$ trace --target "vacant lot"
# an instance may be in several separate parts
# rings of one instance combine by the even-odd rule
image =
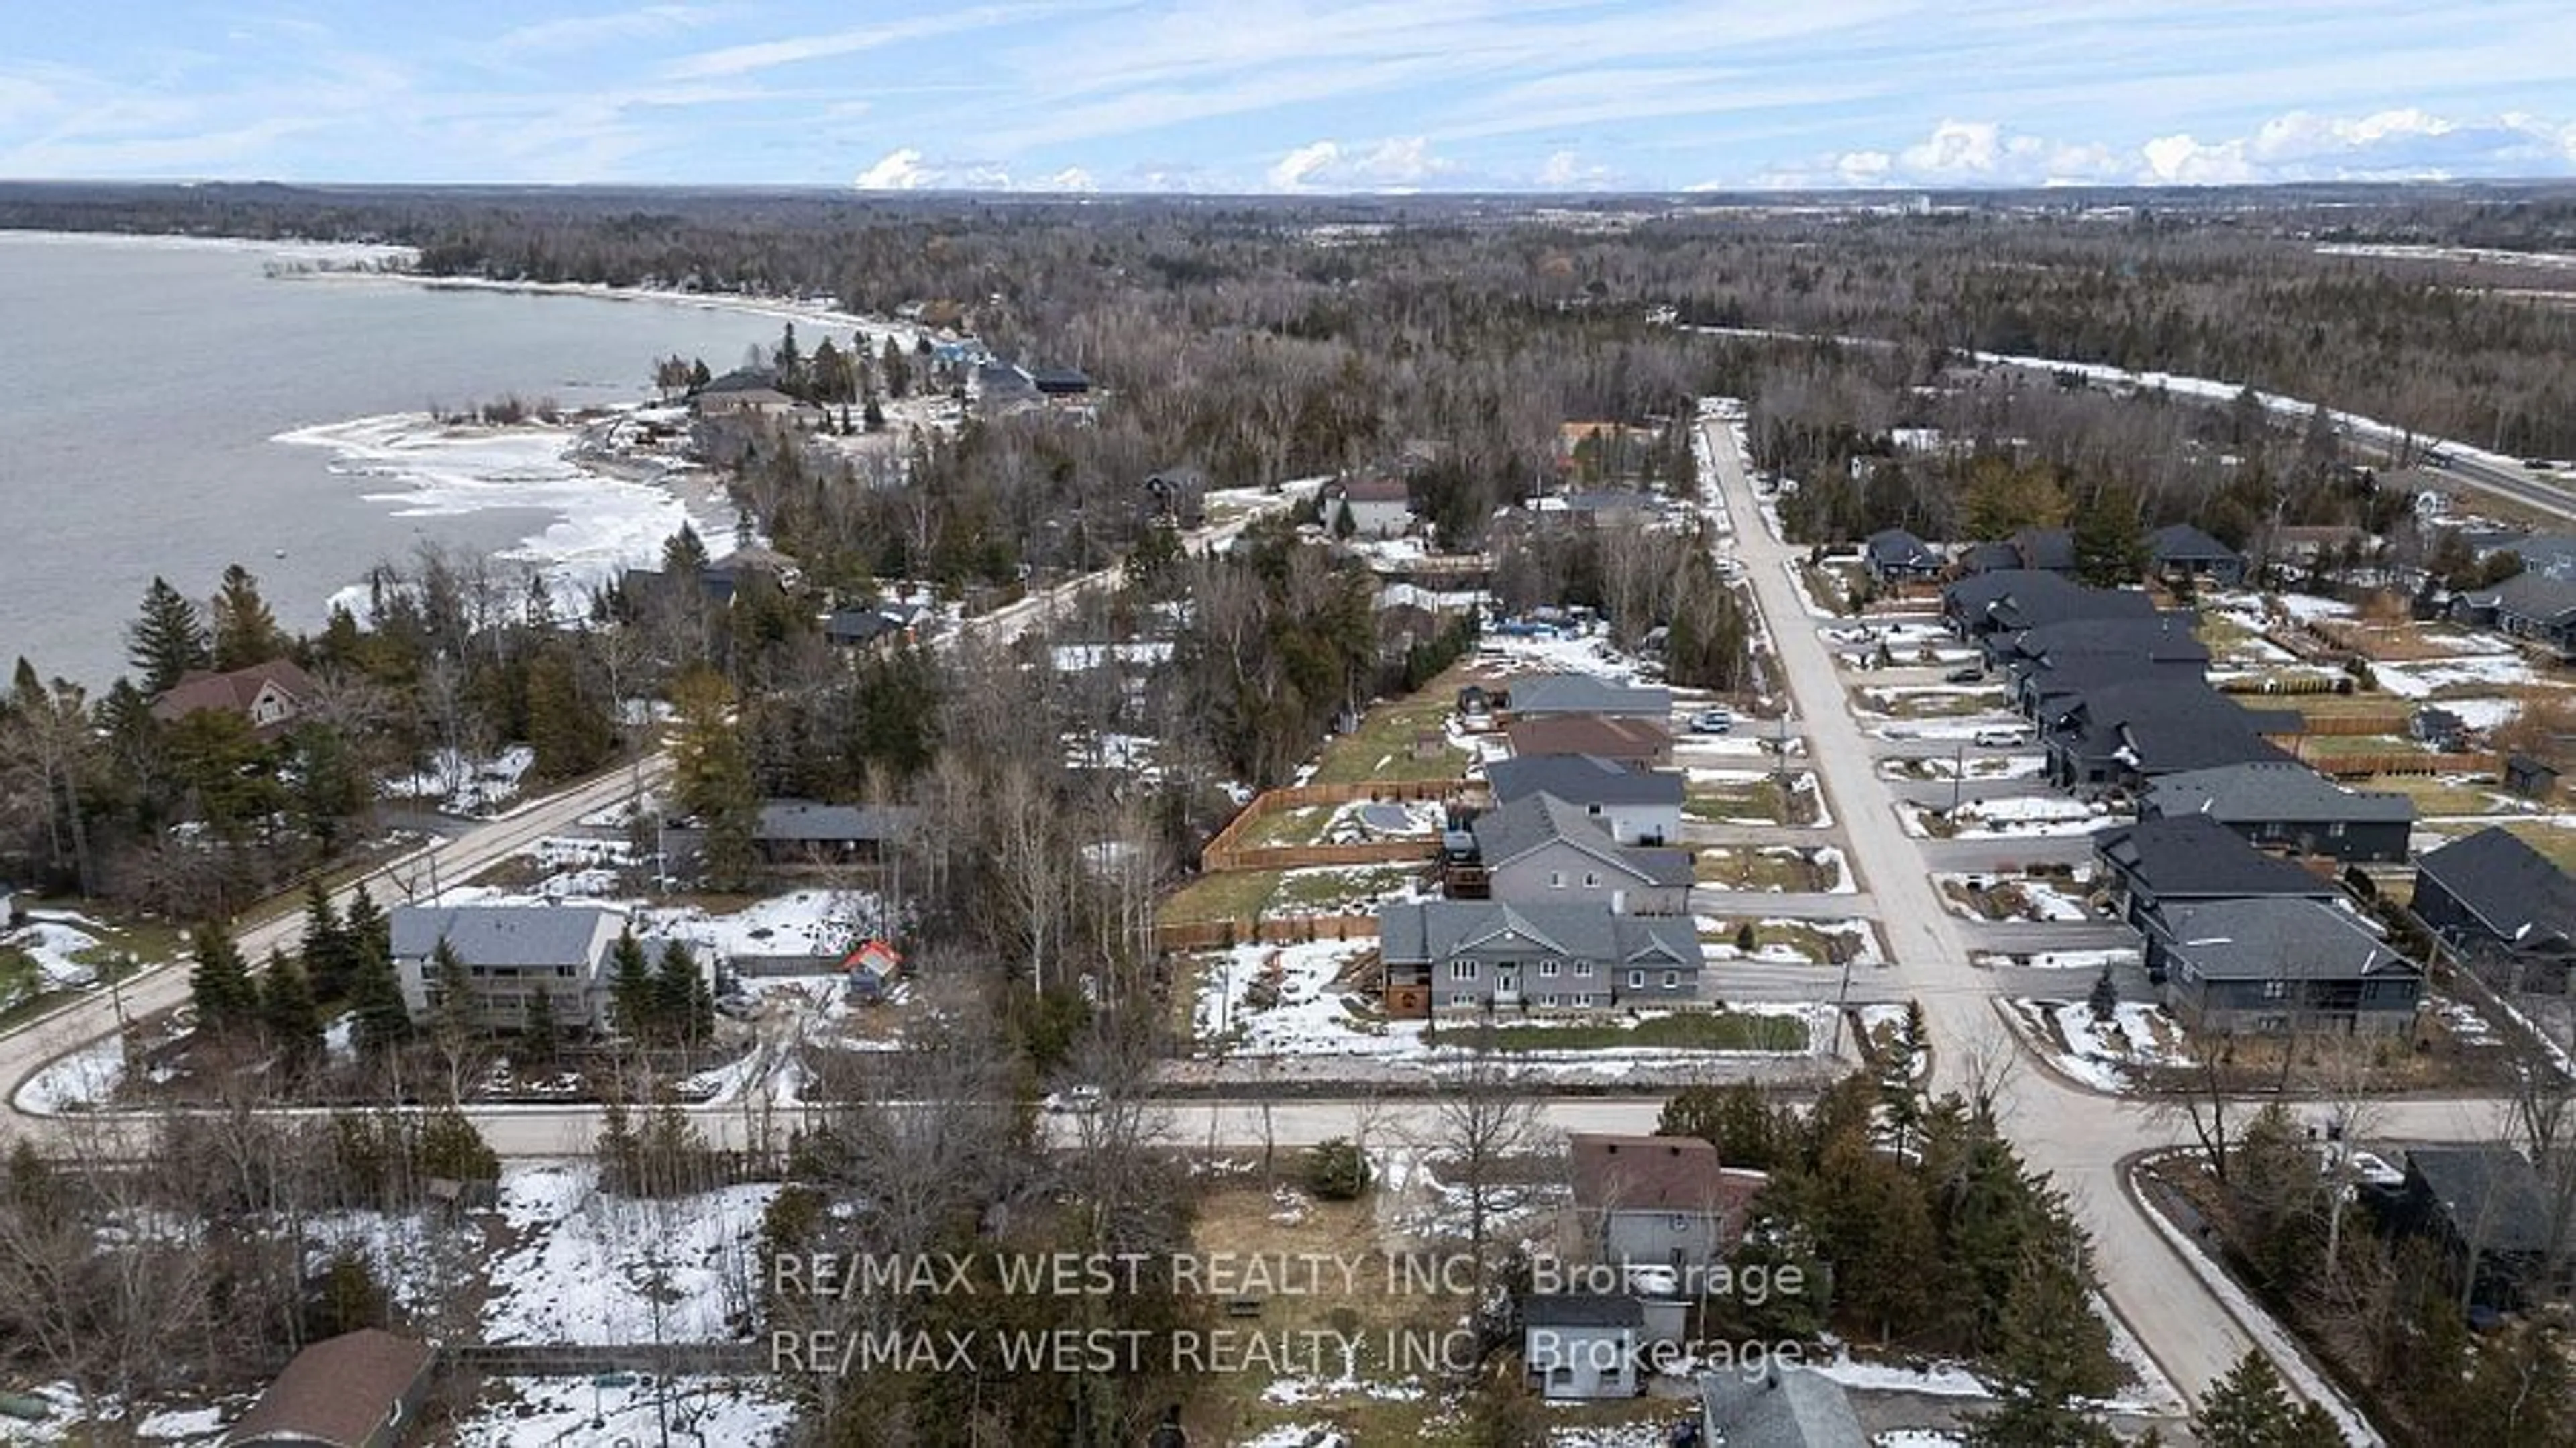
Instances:
[[[1799,1017],[1712,1011],[1646,1017],[1638,1020],[1562,1025],[1517,1025],[1497,1027],[1493,1042],[1499,1049],[1525,1051],[1643,1048],[1714,1051],[1799,1051],[1807,1048],[1809,1033],[1805,1021]]]
[[[1820,862],[1813,851],[1784,848],[1749,849],[1739,848],[1701,849],[1695,860],[1695,877],[1700,884],[1724,890],[1799,893],[1816,893],[1835,889],[1842,881],[1841,865],[1830,858]]]
[[[1399,700],[1382,701],[1367,711],[1357,732],[1336,738],[1325,746],[1312,783],[1336,783],[1460,779],[1468,762],[1467,752],[1445,742],[1428,758],[1415,758],[1414,747],[1419,734],[1441,734],[1455,705],[1457,690],[1472,679],[1465,666],[1454,666],[1418,692]]]

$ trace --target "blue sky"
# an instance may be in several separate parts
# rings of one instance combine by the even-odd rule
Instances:
[[[1672,190],[1764,186],[1899,187],[2576,174],[2576,3],[2172,0],[2160,4],[1965,0],[1602,0],[1345,3],[1341,0],[907,0],[618,3],[92,0],[16,14],[0,56],[0,178],[206,178],[305,181],[692,183],[1127,191]]]

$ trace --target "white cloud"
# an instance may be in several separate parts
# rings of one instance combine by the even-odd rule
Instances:
[[[906,147],[892,151],[859,175],[853,183],[856,189],[867,191],[899,191],[923,189],[938,184],[936,176],[922,166],[922,153],[916,148]]]
[[[502,34],[491,44],[494,52],[510,56],[582,50],[617,41],[648,39],[705,23],[714,15],[709,8],[674,4],[657,4],[606,14],[560,18],[522,25]]]
[[[1279,191],[1296,191],[1304,189],[1310,178],[1334,164],[1340,157],[1340,146],[1331,140],[1321,140],[1299,147],[1286,154],[1267,173],[1271,189]]]
[[[1453,163],[1434,154],[1426,137],[1390,137],[1365,148],[1348,147],[1334,140],[1320,140],[1292,149],[1268,170],[1266,178],[1273,192],[1335,191],[1407,191],[1421,188],[1425,183],[1455,170]]]
[[[1611,189],[1619,184],[1620,178],[1609,167],[1587,162],[1572,149],[1559,149],[1548,156],[1531,180],[1538,189],[1550,191],[1569,191]]]
[[[2029,187],[2070,184],[2139,185],[2251,185],[2311,181],[2553,177],[2576,173],[2576,129],[2519,113],[2485,121],[2462,121],[2407,107],[2358,117],[2330,117],[2297,110],[2265,121],[2246,134],[2204,141],[2189,132],[2158,136],[2128,148],[2022,134],[1996,122],[1944,119],[1923,139],[1895,150],[1862,149],[1759,175],[1751,185],[1789,189],[1908,187]]]

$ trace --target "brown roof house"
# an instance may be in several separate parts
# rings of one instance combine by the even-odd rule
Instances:
[[[1550,755],[1584,755],[1615,761],[1638,771],[1672,764],[1674,739],[1668,726],[1646,718],[1580,715],[1553,715],[1518,720],[1505,729],[1515,757]]]
[[[223,1448],[252,1448],[256,1445],[304,1448],[389,1448],[410,1436],[430,1387],[437,1352],[429,1346],[376,1329],[363,1329],[312,1344],[297,1354],[221,1441]]]
[[[1742,1235],[1751,1201],[1768,1181],[1764,1173],[1724,1167],[1713,1144],[1693,1137],[1574,1133],[1570,1139],[1575,1206],[1585,1246],[1600,1261],[1625,1265],[1679,1268],[1707,1267],[1721,1261]]]
[[[194,671],[184,675],[150,705],[154,718],[171,724],[201,710],[228,711],[242,715],[262,737],[271,737],[289,727],[319,690],[314,680],[291,660],[279,659],[223,673]]]

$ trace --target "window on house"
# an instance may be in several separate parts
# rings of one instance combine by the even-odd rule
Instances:
[[[1560,961],[1551,959],[1540,962],[1538,971],[1539,977],[1550,979],[1557,977],[1560,969]]]
[[[1597,887],[1600,882],[1597,872],[1586,872],[1583,883],[1588,888]]]
[[[1549,994],[1542,997],[1540,1002],[1543,1007],[1554,1008],[1560,1004],[1560,997],[1554,994]]]
[[[1670,1230],[1677,1233],[1688,1230],[1689,1222],[1687,1215],[1679,1213],[1671,1214],[1670,1223]]]
[[[1477,978],[1478,970],[1477,963],[1471,960],[1457,959],[1450,962],[1449,972],[1452,981],[1471,981]]]
[[[1593,963],[1587,960],[1578,960],[1575,964],[1574,975],[1579,978],[1590,978],[1593,973]]]
[[[1628,986],[1632,989],[1643,989],[1646,981],[1646,972],[1642,970],[1632,970],[1629,974]]]
[[[1576,1008],[1589,1008],[1593,1003],[1593,996],[1588,993],[1576,993],[1571,998],[1571,1005]]]
[[[1565,881],[1564,876],[1561,871],[1550,871],[1548,881],[1550,888],[1563,888]]]
[[[1665,989],[1673,989],[1678,988],[1680,981],[1679,971],[1666,971],[1663,982]]]
[[[2287,993],[2287,981],[2275,979],[2264,981],[2262,994],[2265,999],[2277,1000],[2285,998]]]

